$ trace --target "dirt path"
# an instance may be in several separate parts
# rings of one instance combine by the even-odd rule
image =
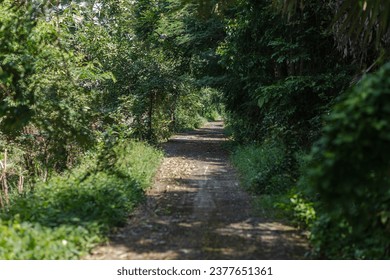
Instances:
[[[94,249],[88,259],[301,259],[308,248],[305,240],[293,227],[251,216],[250,197],[239,188],[235,172],[229,163],[227,153],[220,145],[225,141],[222,122],[212,122],[195,131],[176,135],[164,146],[166,156],[156,177],[154,187],[149,190],[147,200],[130,218],[127,225],[111,237],[110,242]]]

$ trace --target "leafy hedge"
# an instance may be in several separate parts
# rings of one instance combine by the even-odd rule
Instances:
[[[0,239],[0,259],[74,259],[85,253],[95,244],[102,239],[111,227],[120,226],[125,220],[128,214],[143,197],[143,189],[150,185],[152,177],[160,163],[161,153],[150,147],[138,142],[123,142],[114,146],[113,151],[116,156],[111,168],[100,171],[96,168],[98,158],[92,163],[88,162],[83,166],[69,174],[53,178],[47,183],[40,183],[35,186],[35,190],[22,197],[16,198],[8,211],[1,214],[0,225],[1,232]]]
[[[311,158],[309,165],[305,173],[307,187],[318,194],[319,201],[316,207],[318,218],[312,232],[312,238],[317,257],[341,259],[381,259],[390,257],[390,138],[390,64],[386,64],[376,74],[368,75],[355,87],[344,95],[326,120],[326,125],[323,131],[323,136],[312,149]]]

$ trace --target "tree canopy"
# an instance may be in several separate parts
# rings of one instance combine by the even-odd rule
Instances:
[[[166,140],[175,132],[198,127],[204,120],[222,116],[235,143],[240,146],[232,157],[245,177],[244,184],[257,195],[274,197],[276,206],[287,211],[299,225],[310,229],[314,258],[389,258],[389,167],[388,106],[390,1],[382,0],[143,0],[54,1],[46,0],[24,1],[0,0],[0,94],[1,208],[6,209],[12,201],[24,195],[21,186],[26,183],[25,192],[33,193],[41,181],[48,182],[81,164],[85,158],[92,157],[99,163],[81,175],[80,187],[90,174],[103,177],[115,174],[115,182],[127,174],[116,165],[121,158],[117,147],[130,152],[122,143],[137,140],[156,145]],[[134,182],[134,193],[140,191]]]

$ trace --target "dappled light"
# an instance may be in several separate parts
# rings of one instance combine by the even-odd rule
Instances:
[[[390,0],[116,0],[92,1],[76,0],[0,0],[0,259],[373,259],[390,259]]]
[[[221,145],[226,139],[222,132],[222,122],[208,123],[206,127],[172,137],[164,146],[166,157],[157,175],[153,188],[148,191],[146,203],[131,217],[123,230],[112,236],[108,244],[96,248],[88,258],[101,259],[239,259],[303,259],[308,247],[306,240],[298,230],[280,222],[273,222],[256,217],[251,209],[251,199],[239,186],[235,172],[228,162],[227,154]]]

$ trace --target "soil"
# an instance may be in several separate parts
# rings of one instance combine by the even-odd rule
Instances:
[[[223,136],[223,122],[209,122],[202,128],[186,133],[177,134],[164,144],[165,158],[156,176],[153,187],[148,190],[146,201],[129,218],[126,225],[111,236],[108,242],[93,249],[91,253],[86,259],[243,259],[302,259],[308,250],[307,240],[300,231],[282,222],[258,217],[253,214],[251,205],[252,197],[240,188],[236,173],[229,162],[228,153],[223,147],[223,143],[228,140]]]

